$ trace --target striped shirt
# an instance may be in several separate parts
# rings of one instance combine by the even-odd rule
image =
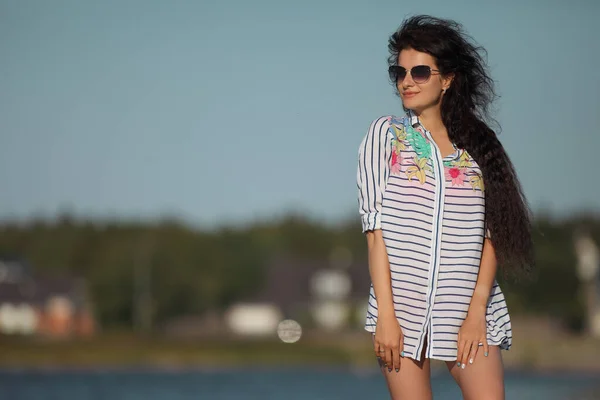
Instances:
[[[363,232],[381,228],[388,256],[395,313],[404,335],[404,355],[420,361],[422,350],[426,346],[425,357],[452,362],[457,359],[457,334],[466,316],[477,280],[484,239],[489,233],[485,228],[485,203],[483,179],[478,165],[467,152],[454,146],[454,154],[443,157],[429,132],[423,127],[416,115],[409,111],[405,117],[386,116],[373,121],[359,148],[357,179],[359,207]],[[504,295],[495,280],[487,306],[486,316],[488,345],[497,345],[502,349],[509,349],[512,341],[511,324]],[[377,300],[371,283],[365,326],[366,331],[375,332],[377,320]]]

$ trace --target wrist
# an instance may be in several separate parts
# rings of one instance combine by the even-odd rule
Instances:
[[[474,302],[476,303],[471,303],[468,310],[467,317],[470,316],[476,316],[478,317],[485,316],[486,312],[486,308],[485,304],[482,304],[478,302]]]
[[[485,311],[489,297],[489,292],[487,291],[484,292],[480,290],[479,291],[476,289],[473,294],[470,304],[469,308],[473,308],[474,310],[478,310],[482,309]]]
[[[395,311],[392,307],[380,307],[378,310],[378,317],[384,319],[396,318]]]

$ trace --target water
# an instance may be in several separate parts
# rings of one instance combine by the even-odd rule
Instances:
[[[210,400],[267,399],[303,400],[366,399],[389,399],[383,378],[376,369],[356,371],[344,369],[310,368],[256,369],[252,368],[217,371],[93,371],[0,371],[0,399],[19,400],[171,400],[205,399]],[[600,387],[600,377],[588,375],[570,375],[558,374],[550,375],[514,373],[508,372],[506,378],[506,399],[583,400],[600,399],[600,392],[591,390],[595,385]],[[432,378],[435,400],[461,399],[460,393],[451,377],[446,373],[439,373]]]

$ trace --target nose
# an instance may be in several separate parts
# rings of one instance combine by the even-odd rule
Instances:
[[[399,82],[399,86],[400,84],[403,88],[407,88],[415,85],[415,82],[414,82],[410,73],[408,70],[403,80]]]

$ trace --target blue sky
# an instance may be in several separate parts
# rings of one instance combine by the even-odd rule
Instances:
[[[371,121],[381,115],[401,113],[401,105],[388,82],[386,72],[387,40],[406,15],[421,13],[456,19],[488,50],[491,69],[500,95],[497,117],[503,129],[500,137],[516,167],[534,210],[546,209],[559,216],[586,210],[600,211],[600,169],[595,163],[600,146],[600,76],[597,71],[600,64],[600,2],[588,0],[534,2],[520,1],[248,1],[207,0],[193,1],[16,1],[0,0],[0,123],[1,135],[0,158],[0,218],[25,219],[35,215],[52,216],[65,205],[81,216],[139,218],[174,215],[200,226],[240,223],[282,215],[290,209],[330,223],[357,214],[355,177],[357,147]]]

